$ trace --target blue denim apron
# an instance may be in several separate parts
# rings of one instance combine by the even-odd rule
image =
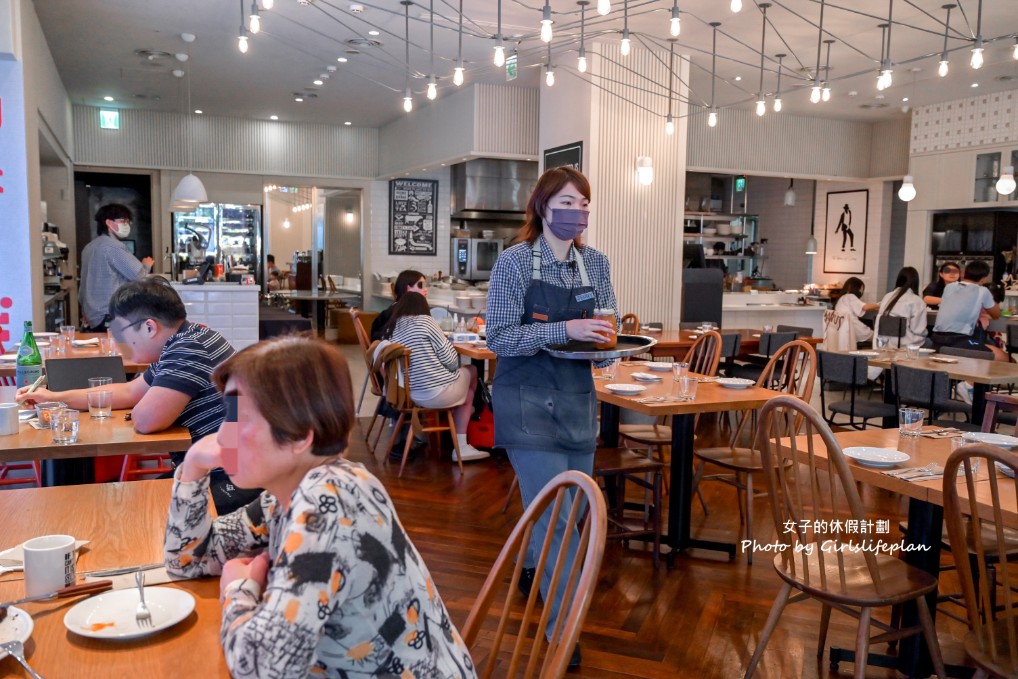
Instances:
[[[532,356],[499,357],[492,385],[492,394],[495,425],[495,446],[507,449],[522,449],[566,453],[594,453],[597,433],[596,410],[597,404],[590,361],[555,358],[543,350]],[[596,303],[595,292],[590,283],[580,250],[574,248],[577,269],[581,283],[580,287],[562,288],[541,280],[541,236],[532,245],[532,278],[525,294],[522,324],[561,322],[581,318],[592,318]]]

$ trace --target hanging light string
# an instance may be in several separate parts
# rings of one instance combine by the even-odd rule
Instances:
[[[589,4],[589,0],[578,0],[577,4],[580,6],[581,17],[580,22],[580,43],[578,55],[578,63],[577,68],[580,73],[585,73],[587,70],[587,61],[585,51],[585,8]]]
[[[820,5],[820,14],[817,46],[816,67],[813,76],[813,87],[811,88],[810,101],[813,103],[819,103],[821,96],[821,89],[819,85],[819,77],[821,53],[822,43],[824,31],[823,30],[823,25],[825,5],[825,0],[821,0]]]
[[[715,102],[716,69],[717,45],[717,28],[721,25],[720,22],[711,22],[710,25],[712,28],[712,55],[711,78],[711,87],[710,108],[708,118],[708,123],[709,127],[715,127],[717,123],[717,113],[714,106]]]
[[[435,54],[434,47],[434,0],[430,0],[430,17],[429,21],[430,31],[430,59],[429,74],[426,95],[429,100],[434,100],[437,96],[437,88],[434,64],[434,58]]]
[[[766,104],[764,94],[765,49],[767,20],[766,15],[767,9],[771,6],[770,3],[763,3],[759,5],[762,15],[762,26],[761,37],[760,60],[760,68],[758,94],[758,98],[756,108],[756,115],[763,116],[766,112]]]
[[[545,76],[547,86],[549,87],[553,86],[555,82],[555,78],[551,60],[551,43],[547,42],[547,56]]]
[[[240,8],[240,25],[238,39],[238,49],[242,54],[246,54],[248,51],[248,41],[247,32],[245,27],[244,0],[239,0]]]
[[[454,70],[453,82],[457,87],[462,85],[464,80],[464,71],[462,51],[463,35],[463,0],[459,0],[458,21],[458,43],[457,64]]]
[[[983,2],[979,0],[977,6],[976,38],[971,53],[970,66],[974,69],[978,69],[982,67],[983,63],[983,47],[984,43],[981,31],[981,26]]]
[[[673,0],[673,6],[671,10],[669,23],[670,25],[670,35],[673,37],[678,37],[681,32],[681,24],[680,13],[678,5],[678,0]]]
[[[403,105],[404,110],[408,113],[412,111],[413,106],[410,85],[410,61],[409,38],[409,6],[414,3],[410,0],[401,0],[401,4],[403,4],[405,9],[405,63],[406,67],[405,74],[405,85]]]
[[[505,56],[502,29],[502,0],[497,0],[497,23],[496,44],[494,50],[494,65],[499,68],[503,67],[505,63]]]
[[[887,29],[886,52],[885,59],[882,65],[882,70],[881,77],[884,78],[884,89],[889,88],[892,84],[892,71],[891,48],[891,43],[893,24],[893,4],[894,0],[889,0],[889,5]]]
[[[886,33],[888,25],[883,23],[878,26],[882,30],[881,51],[881,59],[878,69],[877,90],[881,91],[886,88],[883,66],[885,62]]]
[[[832,39],[828,39],[824,41],[827,46],[827,50],[826,61],[824,69],[824,77],[822,83],[821,101],[825,102],[829,101],[831,97],[831,89],[829,85],[830,55],[831,51],[831,46],[836,41]]]
[[[623,22],[624,20],[620,51],[623,56],[627,56],[630,52],[630,35],[628,27],[628,0],[624,0],[623,5]]]
[[[947,48],[948,44],[948,36],[950,24],[951,11],[957,6],[953,4],[948,4],[941,7],[947,11],[944,27],[944,37],[943,48],[940,56],[940,60],[938,66],[938,75],[941,77],[947,77],[949,70],[949,64]]]
[[[774,103],[773,101],[773,111],[777,113],[782,110],[781,85],[782,62],[786,54],[783,53],[775,55],[778,60],[777,81]]]
[[[669,50],[668,79],[668,110],[666,120],[666,134],[670,135],[674,134],[674,121],[672,112],[673,94],[674,65],[675,53],[674,54],[675,41],[671,39]]]

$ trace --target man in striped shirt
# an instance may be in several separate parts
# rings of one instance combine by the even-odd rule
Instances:
[[[82,324],[87,332],[105,332],[108,326],[108,305],[113,294],[122,284],[145,277],[150,272],[155,260],[147,256],[140,261],[129,252],[122,241],[130,236],[132,220],[130,210],[121,204],[111,204],[101,207],[96,214],[97,237],[86,245],[82,251],[79,297],[83,318]]]

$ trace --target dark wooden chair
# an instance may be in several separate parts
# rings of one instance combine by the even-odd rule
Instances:
[[[651,537],[653,541],[653,564],[655,569],[659,567],[662,503],[662,483],[665,466],[662,462],[650,459],[630,449],[622,448],[597,448],[594,459],[594,479],[604,479],[606,492],[610,495],[608,517],[608,539],[620,539],[625,542],[634,537]],[[646,491],[644,503],[626,503],[626,484],[627,480]],[[635,518],[626,510],[634,510],[640,514]]]
[[[465,622],[460,628],[464,642],[469,649],[479,677],[491,677],[496,671],[499,677],[535,677],[559,679],[564,676],[592,599],[603,557],[606,531],[606,506],[601,492],[591,477],[576,471],[566,471],[552,479],[530,505],[516,525],[491,569]],[[532,546],[538,558],[534,581],[526,601],[521,604],[517,588],[535,524],[545,511],[550,511],[550,525],[563,524],[577,528],[566,532],[558,554],[552,553],[553,530],[549,530],[541,543]],[[561,597],[562,603],[554,628],[547,634],[549,608],[538,605],[540,587],[549,559],[554,565],[547,586],[546,601]]]
[[[818,372],[820,379],[821,413],[825,422],[831,426],[850,427],[856,429],[863,429],[871,424],[868,420],[897,417],[896,405],[861,398],[860,391],[869,384],[867,369],[868,362],[866,357],[825,351],[817,351]],[[835,389],[843,390],[849,398],[828,404],[827,391]],[[848,422],[835,422],[836,415],[848,416]],[[881,427],[883,423],[878,421],[875,426]]]
[[[752,677],[787,604],[812,598],[821,604],[817,661],[822,663],[831,612],[835,609],[859,619],[855,653],[855,677],[864,678],[870,644],[923,633],[938,677],[946,677],[938,640],[925,596],[937,589],[937,578],[894,557],[869,551],[851,551],[847,546],[861,536],[856,532],[845,532],[846,521],[866,521],[866,512],[845,456],[831,431],[814,409],[797,397],[785,395],[769,400],[761,410],[758,443],[779,543],[785,547],[772,562],[782,584],[760,636],[760,640],[744,675]],[[901,630],[874,619],[873,610],[914,600],[921,625]],[[827,460],[817,456],[818,444],[826,448]],[[871,624],[883,632],[870,639]]]

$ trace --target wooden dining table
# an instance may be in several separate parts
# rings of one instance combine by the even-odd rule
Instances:
[[[65,356],[61,354],[60,358],[79,358],[100,357],[101,355],[98,345],[81,347],[76,347],[72,344],[68,348]],[[122,355],[125,372],[129,375],[145,372],[149,364],[135,361]],[[13,361],[0,362],[0,378],[7,377],[14,378],[17,367]],[[88,340],[101,337],[106,337],[106,333],[78,333],[75,340]],[[48,341],[50,338],[41,338],[36,341]],[[13,347],[7,347],[9,352],[14,351]],[[39,349],[45,355],[44,346]],[[45,359],[44,359],[43,367],[45,371]]]
[[[657,332],[646,332],[642,334],[657,340],[656,344],[649,349],[648,353],[655,358],[668,357],[679,359],[683,357],[699,336],[694,330],[685,329],[673,330]],[[749,354],[756,353],[759,349],[760,338],[764,331],[757,329],[719,329],[720,334],[740,334],[740,354]],[[801,339],[815,346],[823,342],[823,338],[815,337],[801,337]]]
[[[671,373],[659,373],[663,378],[661,382],[643,384],[635,381],[631,376],[633,372],[647,371],[642,361],[620,363],[616,377],[611,383],[639,384],[647,389],[641,393],[631,396],[608,391],[606,380],[594,380],[597,397],[601,404],[601,437],[604,447],[617,447],[619,443],[619,425],[621,408],[656,417],[672,415],[671,461],[670,465],[667,534],[662,535],[662,543],[670,548],[665,558],[671,568],[678,550],[693,548],[725,552],[732,559],[736,553],[736,544],[695,539],[690,536],[693,470],[694,426],[696,414],[756,409],[783,392],[753,386],[739,389],[727,388],[715,382],[699,383],[694,401],[674,401],[645,402],[640,400],[652,397],[671,397],[677,393],[677,384],[673,381]]]
[[[141,434],[135,431],[132,423],[125,419],[130,410],[114,410],[110,418],[100,420],[91,418],[87,412],[80,412],[78,442],[70,444],[53,444],[50,429],[36,429],[26,422],[21,422],[18,435],[0,436],[0,463],[31,460],[62,460],[60,466],[44,465],[44,485],[64,485],[68,483],[90,483],[93,477],[91,458],[114,455],[167,453],[187,451],[191,444],[190,432],[184,427],[175,425],[154,434]],[[71,461],[80,459],[81,463],[76,464]]]
[[[913,481],[903,480],[883,473],[888,470],[867,466],[845,456],[854,480],[895,494],[908,499],[908,529],[904,542],[919,549],[902,552],[906,562],[935,576],[939,575],[943,529],[944,481],[942,477]],[[922,467],[932,463],[943,467],[959,439],[918,437],[914,438],[900,437],[897,428],[838,432],[833,435],[842,449],[859,446],[896,449],[909,455],[911,459],[895,468]],[[895,667],[907,676],[925,677],[932,673],[932,663],[925,643],[920,634],[901,640],[897,657],[869,653],[870,663],[886,667]],[[988,487],[989,469],[979,468],[977,475],[977,499],[980,511],[986,511],[984,518],[992,519]],[[915,603],[903,605],[901,627],[918,626],[918,612]],[[820,436],[816,435],[813,442],[818,468],[827,469],[828,452]],[[831,648],[830,663],[854,662],[854,650]],[[1018,514],[1005,509],[1002,515],[1008,527],[1018,529]],[[808,456],[805,436],[799,436],[797,446],[800,461],[807,462]],[[935,616],[937,594],[936,590],[926,597],[931,615]],[[969,497],[963,476],[958,476],[959,495],[963,498]],[[1007,485],[1013,490],[1013,484],[1001,484],[1007,493]]]
[[[156,679],[176,679],[183,674],[207,678],[230,677],[219,641],[221,614],[218,577],[159,585],[189,592],[196,601],[195,610],[179,624],[133,641],[96,640],[73,633],[64,626],[64,616],[82,597],[22,604],[18,606],[32,617],[35,628],[25,646],[26,657],[34,669],[46,679],[107,679],[111,677],[141,677]],[[89,542],[82,550],[76,566],[78,572],[162,562],[162,547],[172,483],[171,479],[49,488],[5,490],[0,493],[0,516],[24,518],[0,522],[0,550],[15,546],[30,538],[50,534],[65,534]],[[24,597],[23,573],[15,572],[0,576],[0,602]],[[27,676],[13,658],[0,659],[0,679]]]

